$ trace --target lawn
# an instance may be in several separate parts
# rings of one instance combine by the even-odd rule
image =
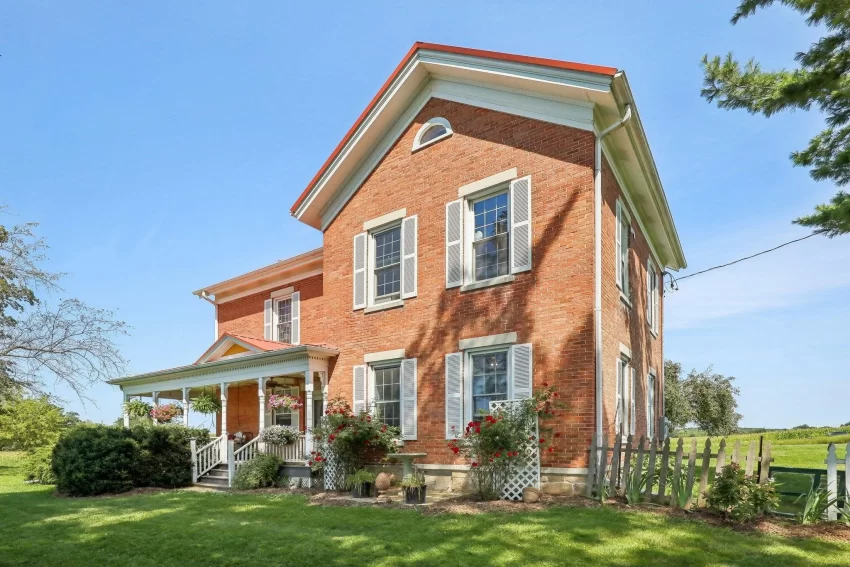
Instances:
[[[0,565],[122,566],[215,565],[365,565],[388,566],[425,565],[732,565],[850,565],[850,545],[811,539],[789,539],[743,533],[647,512],[629,512],[613,509],[553,507],[542,511],[469,515],[426,515],[414,510],[309,506],[303,496],[285,495],[205,493],[181,491],[103,498],[76,499],[55,497],[49,487],[22,484],[16,454],[0,453]]]

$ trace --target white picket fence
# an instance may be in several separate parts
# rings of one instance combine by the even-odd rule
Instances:
[[[838,490],[839,485],[838,480],[838,464],[844,465],[844,471],[840,471],[845,475],[845,492],[850,492],[850,457],[850,442],[845,446],[845,457],[842,459],[838,459],[836,453],[836,447],[835,443],[828,444],[827,456],[825,463],[827,466],[827,491],[829,495],[829,500],[834,502],[839,497]],[[827,509],[827,516],[828,520],[833,521],[838,519],[838,507],[834,504]],[[850,503],[844,502],[844,513],[847,514],[847,507]]]

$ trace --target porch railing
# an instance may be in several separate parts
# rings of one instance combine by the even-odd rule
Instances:
[[[234,461],[237,468],[241,465],[259,456],[260,452],[259,436],[257,436],[234,452]]]
[[[265,452],[276,456],[280,458],[284,461],[304,461],[306,450],[306,439],[304,435],[299,435],[294,443],[286,445],[278,445],[266,444],[265,448]]]
[[[226,446],[227,440],[225,434],[216,438],[211,442],[196,450],[193,449],[193,480],[196,481],[201,476],[226,459]],[[192,443],[194,446],[194,439]]]

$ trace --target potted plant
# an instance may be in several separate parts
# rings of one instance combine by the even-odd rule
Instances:
[[[406,504],[422,504],[425,502],[426,494],[426,488],[424,477],[418,474],[414,473],[406,475],[402,481],[401,485],[404,492]]]
[[[292,426],[273,425],[263,429],[260,435],[260,441],[267,444],[274,445],[288,445],[293,443],[298,439],[300,432],[298,429]]]
[[[221,411],[222,408],[220,399],[216,398],[212,394],[204,392],[202,393],[192,400],[192,409],[196,412],[207,415],[211,415],[216,414]]]
[[[376,475],[370,471],[364,469],[360,469],[347,477],[345,483],[346,488],[351,489],[351,495],[355,498],[366,498],[372,495]]]
[[[130,416],[137,417],[148,417],[152,409],[152,405],[139,399],[134,400],[130,400],[125,403],[125,410]]]
[[[178,404],[171,403],[154,406],[150,411],[150,415],[154,421],[161,423],[166,423],[183,414],[182,408]]]
[[[285,394],[270,394],[267,405],[271,409],[280,409],[293,411],[297,411],[301,409],[303,405],[299,398]]]

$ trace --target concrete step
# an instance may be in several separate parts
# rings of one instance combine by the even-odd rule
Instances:
[[[198,479],[198,482],[213,484],[218,486],[222,486],[226,488],[228,485],[228,479],[226,476],[224,477],[204,475]]]
[[[222,484],[208,482],[204,479],[200,479],[199,481],[194,484],[194,486],[221,491],[226,491],[230,489],[228,487],[225,481],[224,485],[220,485]]]
[[[222,479],[227,480],[228,476],[228,470],[218,470],[214,469],[203,475],[203,477],[218,478]]]

